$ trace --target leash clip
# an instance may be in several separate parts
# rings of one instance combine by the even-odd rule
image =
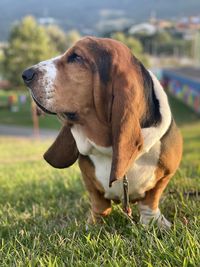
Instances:
[[[124,175],[123,180],[123,194],[124,192],[122,205],[123,207],[123,211],[129,216],[127,217],[131,217],[132,212],[129,204],[129,200],[128,187],[128,182],[127,175]]]

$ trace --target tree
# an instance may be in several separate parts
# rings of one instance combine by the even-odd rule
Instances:
[[[115,33],[111,36],[112,38],[122,42],[123,43],[129,47],[133,54],[135,56],[146,66],[150,65],[149,64],[148,59],[146,55],[144,55],[143,51],[143,47],[140,41],[137,39],[131,36],[127,36],[123,33],[122,32],[118,32],[116,33]]]
[[[67,49],[74,45],[74,43],[78,41],[81,37],[81,36],[78,31],[74,30],[70,31],[69,32],[65,34],[57,25],[51,25],[46,28],[47,33],[56,49],[58,51],[63,54],[66,50]]]
[[[78,41],[81,37],[81,36],[78,31],[74,30],[70,31],[69,31],[66,36],[67,44],[67,48],[70,48],[73,44],[74,46],[74,43]]]
[[[8,42],[8,46],[4,49],[3,68],[3,73],[4,77],[8,79],[13,85],[18,86],[22,84],[21,74],[25,68],[54,56],[58,53],[54,47],[44,27],[38,25],[35,19],[31,16],[27,16],[19,23],[12,27]]]
[[[57,51],[60,53],[64,53],[67,48],[67,38],[65,32],[62,30],[56,25],[51,25],[47,27],[46,26],[46,30],[48,35],[52,42],[52,43]]]

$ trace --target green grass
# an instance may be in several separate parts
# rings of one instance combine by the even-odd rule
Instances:
[[[38,141],[1,137],[0,142],[0,266],[88,266],[104,266],[108,267],[135,266],[159,267],[172,266],[183,267],[200,266],[200,200],[198,195],[188,193],[195,192],[200,192],[200,155],[200,121],[188,108],[184,108],[180,102],[176,102],[172,99],[175,117],[180,124],[184,139],[184,154],[181,166],[167,188],[161,202],[161,208],[166,217],[174,223],[170,232],[162,232],[152,226],[148,229],[143,228],[138,222],[139,218],[136,205],[132,207],[136,223],[132,223],[122,214],[120,206],[115,206],[111,215],[105,219],[104,225],[91,226],[86,232],[85,223],[89,206],[88,194],[84,188],[78,167],[76,165],[66,170],[56,170],[47,165],[42,159],[42,155],[52,141]]]
[[[33,124],[32,120],[31,107],[31,100],[29,94],[23,91],[18,93],[11,91],[5,92],[0,90],[0,124],[14,125],[21,126],[32,126]],[[7,103],[7,99],[9,95],[13,94],[17,95],[24,94],[27,96],[27,103],[23,104],[18,103],[18,112],[12,112],[8,109],[4,107],[2,109],[1,105],[5,105]],[[46,113],[44,117],[43,115],[38,118],[39,120],[39,124],[41,128],[58,129],[60,128],[58,120],[56,116],[52,116],[47,114]]]

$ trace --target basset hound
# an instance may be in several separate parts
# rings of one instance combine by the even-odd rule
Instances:
[[[140,213],[140,223],[147,224],[153,220],[161,227],[170,227],[171,223],[163,216],[159,208],[159,201],[163,191],[178,167],[182,156],[182,139],[171,113],[167,96],[161,85],[153,73],[145,68],[139,60],[135,58],[127,47],[120,42],[106,38],[84,37],[62,55],[35,65],[23,72],[22,77],[37,105],[44,111],[51,114],[56,114],[62,122],[63,126],[55,141],[44,155],[45,160],[55,168],[65,168],[70,166],[78,160],[80,168],[91,202],[91,213],[89,221],[94,222],[107,215],[111,212],[111,200],[116,202],[123,201],[124,196],[123,189],[123,178],[126,174],[129,185],[128,190],[129,200],[133,203],[137,201]]]

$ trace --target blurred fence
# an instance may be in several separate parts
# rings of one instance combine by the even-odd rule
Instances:
[[[186,67],[182,67],[184,68],[172,69],[164,69],[162,72],[162,82],[165,88],[167,88],[168,92],[173,95],[187,105],[193,109],[196,113],[200,114],[200,68]]]

